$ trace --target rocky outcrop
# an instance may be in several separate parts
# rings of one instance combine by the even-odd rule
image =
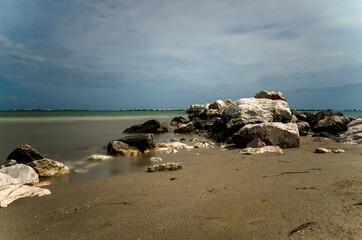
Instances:
[[[22,164],[16,164],[16,165],[0,169],[0,207],[6,207],[12,202],[19,198],[35,196],[41,196],[50,194],[50,190],[27,185],[24,184],[33,184],[39,182],[38,176],[34,170],[30,167],[26,165]]]
[[[27,164],[31,167],[36,171],[38,175],[43,177],[56,176],[65,175],[69,173],[69,168],[60,162],[45,158],[44,159],[38,160],[33,161]]]
[[[266,91],[265,90],[258,92],[255,96],[255,98],[264,98],[274,100],[281,100],[286,101],[286,100],[282,92],[278,91]]]
[[[362,144],[362,117],[360,117],[350,122],[347,126],[347,131],[341,134],[339,138],[339,141],[343,143],[352,144]]]
[[[294,123],[290,123],[284,124],[280,122],[274,122],[270,123],[248,124],[243,127],[236,133],[232,137],[232,142],[238,146],[245,147],[248,143],[257,138],[264,142],[268,145],[276,146],[280,146],[282,148],[290,148],[299,147],[300,143],[299,131],[297,125]]]
[[[316,132],[326,132],[330,133],[335,134],[346,131],[347,129],[347,125],[350,121],[349,118],[343,116],[333,115],[332,116],[328,116],[322,119],[314,126],[313,131]]]
[[[44,158],[36,149],[29,145],[24,143],[22,143],[13,151],[11,152],[7,158],[7,160],[15,160],[18,162],[16,163],[21,163],[26,164],[35,160],[39,160]]]
[[[242,98],[229,105],[224,111],[222,116],[224,124],[227,129],[236,129],[241,127],[247,124],[251,124],[271,122],[281,122],[285,123],[289,122],[292,118],[292,114],[287,103],[282,100],[275,100],[260,98],[261,99],[253,98]]]
[[[110,142],[109,141],[107,148],[107,154],[114,156],[120,155],[133,156],[137,156],[141,155],[141,153],[139,149],[133,146],[128,145],[128,144],[121,141],[115,140]]]
[[[163,133],[168,131],[168,130],[167,126],[163,125],[161,125],[159,121],[155,119],[151,119],[153,120],[149,120],[142,124],[135,125],[131,127],[124,130],[124,133]]]

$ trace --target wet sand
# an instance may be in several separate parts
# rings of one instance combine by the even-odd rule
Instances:
[[[362,239],[362,146],[348,145],[331,142],[313,142],[311,137],[302,137],[300,149],[284,149],[284,155],[269,154],[249,156],[239,154],[239,150],[222,151],[218,149],[197,149],[170,154],[159,155],[167,161],[184,162],[184,169],[172,172],[147,173],[142,171],[72,184],[56,184],[48,186],[53,194],[47,196],[18,199],[6,208],[0,209],[0,239],[173,239]],[[331,149],[344,148],[346,153],[314,154],[315,147],[326,147]]]

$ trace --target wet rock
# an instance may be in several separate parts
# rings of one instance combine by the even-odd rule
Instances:
[[[296,123],[288,123],[284,124],[279,122],[271,122],[273,123],[250,124],[246,125],[233,135],[232,139],[233,143],[239,146],[244,147],[253,140],[257,138],[264,142],[268,145],[276,146],[280,146],[282,148],[290,148],[299,147],[300,141],[299,132]]]
[[[38,175],[43,177],[54,176],[65,175],[69,173],[69,168],[60,162],[45,158],[44,159],[38,160],[28,163],[28,165],[34,169],[37,173]]]
[[[29,145],[24,143],[22,143],[12,152],[11,152],[7,158],[7,160],[16,160],[18,164],[19,163],[23,163],[26,164],[35,160],[39,160],[44,158],[36,149]]]
[[[137,148],[142,152],[153,147],[153,138],[154,140],[153,134],[138,134],[134,135],[131,135],[123,137],[119,139],[116,140],[121,141],[129,145]]]
[[[240,151],[240,154],[247,155],[255,155],[259,154],[270,153],[283,154],[283,150],[278,146],[266,146],[259,148],[255,148],[249,147],[245,148]]]
[[[148,168],[147,172],[151,172],[166,171],[173,171],[178,170],[183,168],[183,162],[177,162],[179,163],[173,162],[169,162],[164,164],[153,165],[149,167]]]
[[[343,149],[336,149],[332,152],[337,153],[345,153],[345,150]]]
[[[185,124],[189,122],[188,120],[181,116],[177,116],[179,117],[174,117],[171,121],[171,126],[177,126],[181,124]]]
[[[326,148],[320,147],[321,148],[316,148],[315,151],[315,153],[331,153],[331,150]]]
[[[111,155],[112,156],[122,155],[133,156],[137,156],[141,155],[141,153],[139,149],[133,146],[128,145],[128,144],[121,141],[115,140],[108,143],[107,150],[107,154]]]
[[[131,127],[124,130],[124,133],[157,133],[164,132],[168,131],[168,129],[161,125],[159,121],[155,119],[151,119],[153,120],[149,120],[142,124],[135,125]]]
[[[265,90],[258,92],[255,96],[255,98],[264,98],[274,100],[281,100],[286,101],[286,100],[282,92],[278,91],[263,91]]]

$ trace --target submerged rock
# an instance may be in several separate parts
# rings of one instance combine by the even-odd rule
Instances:
[[[179,162],[177,163],[173,162],[169,162],[164,164],[153,165],[149,167],[148,168],[147,172],[167,171],[173,171],[178,170],[183,168],[183,162]]]
[[[167,132],[168,130],[165,126],[161,125],[159,121],[155,119],[151,119],[153,120],[149,120],[142,124],[135,125],[131,127],[124,130],[124,133],[156,133]]]

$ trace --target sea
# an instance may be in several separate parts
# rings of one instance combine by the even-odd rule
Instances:
[[[109,142],[126,135],[122,132],[127,128],[136,124],[140,124],[151,119],[156,119],[163,123],[170,123],[175,116],[180,116],[187,117],[186,111],[152,111],[144,110],[142,111],[6,111],[0,112],[0,164],[6,161],[8,155],[21,143],[26,143],[32,146],[40,152],[43,156],[63,163],[72,169],[71,174],[62,177],[52,178],[50,180],[56,182],[71,183],[79,181],[110,176],[120,174],[126,174],[135,171],[145,171],[146,167],[149,163],[148,159],[153,156],[152,153],[144,155],[140,157],[119,157],[115,160],[102,162],[92,162],[86,159],[93,154],[106,154],[106,147]],[[172,132],[154,135],[154,142],[163,142],[175,138],[186,137]],[[362,111],[340,111],[346,116],[354,118],[362,115]]]
[[[149,164],[148,159],[154,155],[148,154],[141,157],[118,157],[115,161],[93,162],[86,159],[93,154],[106,155],[106,147],[109,142],[126,135],[122,132],[127,128],[137,124],[141,124],[150,119],[156,119],[163,123],[170,123],[175,116],[180,116],[187,117],[186,111],[4,111],[0,113],[0,164],[6,161],[8,155],[21,143],[26,143],[32,146],[40,152],[45,157],[61,162],[66,165],[73,171],[67,176],[48,179],[52,181],[69,183],[84,180],[110,176],[118,174],[125,174],[134,171],[145,171],[147,165]],[[154,142],[164,142],[170,139],[183,137],[172,132],[161,134],[154,134]]]

